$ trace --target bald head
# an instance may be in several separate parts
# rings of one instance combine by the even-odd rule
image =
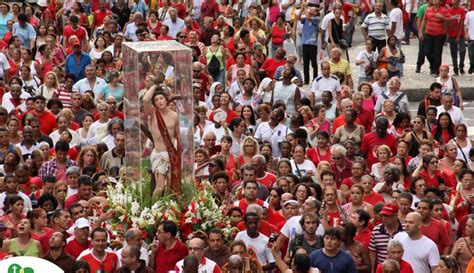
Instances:
[[[231,255],[228,260],[228,263],[230,272],[237,273],[242,273],[243,271],[243,262],[242,258],[238,255]]]
[[[293,194],[289,193],[283,193],[281,196],[281,200],[282,204],[285,202],[294,198]]]
[[[422,216],[417,212],[411,212],[406,216],[405,223],[405,230],[411,239],[418,239],[419,236],[421,232],[420,231],[420,227],[422,223]]]

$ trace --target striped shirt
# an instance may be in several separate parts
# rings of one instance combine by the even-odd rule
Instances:
[[[449,18],[449,15],[446,9],[442,7],[437,9],[433,7],[428,7],[425,13],[425,30],[426,34],[434,36],[441,36],[446,35],[446,26],[445,21],[442,20],[436,17],[436,14],[440,14],[445,17]]]
[[[369,251],[376,252],[377,254],[377,263],[381,263],[386,260],[387,256],[387,249],[389,241],[398,233],[404,231],[402,226],[399,222],[398,227],[396,231],[391,235],[386,232],[384,224],[383,223],[374,227],[370,238],[369,245]]]
[[[367,29],[368,33],[368,36],[372,37],[378,40],[384,40],[387,38],[386,33],[390,26],[390,21],[387,15],[383,14],[383,13],[379,16],[377,16],[374,11],[373,13],[368,14],[364,21],[362,25],[362,27]]]

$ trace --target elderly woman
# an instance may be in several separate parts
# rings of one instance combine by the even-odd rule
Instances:
[[[375,112],[378,113],[382,112],[383,104],[384,106],[384,101],[389,99],[394,102],[394,112],[402,112],[409,113],[409,108],[408,99],[405,93],[400,90],[401,82],[399,77],[391,77],[387,84],[388,92],[379,96],[376,103],[375,108]]]
[[[67,197],[68,195],[68,197],[77,193],[78,191],[78,179],[81,174],[81,170],[79,167],[75,166],[70,166],[66,171],[66,180],[68,188]]]
[[[75,146],[79,146],[80,144],[81,137],[80,137],[79,133],[69,128],[71,124],[70,120],[65,116],[60,114],[56,119],[58,127],[58,128],[49,135],[54,144],[58,141],[60,140],[60,136],[64,131],[68,131],[72,136],[72,140],[70,144],[70,145]]]
[[[376,155],[378,160],[377,164],[373,164],[371,169],[371,173],[378,182],[382,182],[383,180],[383,175],[385,168],[389,163],[389,161],[392,155],[391,152],[390,148],[386,145],[380,145],[377,149]]]
[[[384,169],[383,178],[383,182],[379,182],[374,186],[373,191],[377,192],[377,193],[382,195],[386,203],[392,203],[392,192],[395,190],[405,191],[403,185],[399,183],[400,170],[396,165],[389,163]]]
[[[298,177],[310,176],[314,176],[316,173],[316,168],[312,161],[307,159],[305,159],[305,149],[303,145],[298,144],[294,147],[293,154],[293,158],[291,161],[291,166],[294,174]]]

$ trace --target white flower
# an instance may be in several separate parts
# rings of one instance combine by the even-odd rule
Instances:
[[[140,213],[140,204],[138,202],[134,201],[132,203],[131,210],[130,210],[132,215],[139,215]]]

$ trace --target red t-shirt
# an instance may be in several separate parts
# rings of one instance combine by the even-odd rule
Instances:
[[[381,138],[373,132],[369,132],[363,137],[361,147],[361,151],[367,154],[367,166],[370,171],[372,165],[378,161],[376,154],[377,150],[380,145],[387,145],[391,150],[392,154],[396,154],[396,150],[397,144],[396,138],[392,135],[387,133],[386,137]]]
[[[374,119],[374,115],[372,111],[362,108],[358,114],[358,118],[360,122],[360,125],[364,126],[365,130],[365,132],[370,132]]]
[[[177,240],[176,244],[172,249],[166,250],[164,244],[159,244],[157,252],[155,257],[156,273],[167,273],[175,268],[176,263],[185,258],[189,254],[188,249],[186,245],[179,240]]]
[[[193,77],[192,82],[193,84],[196,83],[200,85],[200,101],[205,101],[205,97],[208,92],[208,89],[209,79],[205,74],[201,73],[198,78]]]
[[[267,77],[271,78],[272,80],[274,77],[274,75],[278,67],[286,64],[286,59],[280,60],[282,61],[277,61],[277,60],[273,58],[268,58],[270,59],[265,60],[260,69],[267,71]]]
[[[371,235],[371,231],[367,228],[366,228],[359,233],[355,235],[354,240],[355,240],[361,243],[368,249]]]
[[[67,48],[69,45],[69,38],[73,35],[74,35],[78,38],[81,43],[87,40],[87,32],[84,28],[80,26],[75,30],[69,25],[68,25],[64,28],[63,33],[64,33],[65,45]]]
[[[259,232],[268,237],[274,232],[278,231],[277,227],[271,224],[267,221],[263,220],[260,221],[260,226],[258,230],[258,232]],[[245,221],[242,221],[238,223],[236,227],[241,231],[247,230],[246,229],[244,222]]]
[[[427,7],[425,14],[425,18],[426,24],[425,23],[426,34],[434,36],[439,36],[446,35],[446,31],[445,22],[442,20],[437,18],[436,15],[437,13],[449,18],[449,15],[446,9],[447,8],[441,7],[435,10],[435,7]]]
[[[40,129],[41,133],[48,136],[50,134],[54,131],[57,127],[56,117],[50,112],[46,110],[41,115],[37,115],[34,110],[30,112],[40,121]]]
[[[331,162],[331,156],[330,149],[328,148],[323,156],[322,156],[316,146],[307,150],[307,155],[308,159],[312,161],[316,167],[317,167],[320,162],[322,161],[326,161]]]
[[[267,172],[266,172],[265,176],[261,178],[257,178],[257,181],[268,188],[268,189],[276,182],[277,178],[274,174]]]
[[[109,15],[113,13],[111,11],[106,9],[105,11],[97,10],[94,12],[95,22],[95,26],[98,27],[102,26],[105,18],[108,14]]]
[[[455,8],[456,7],[452,7],[448,9],[448,13],[450,17],[449,23],[448,26],[448,36],[451,37],[457,37],[457,36],[460,31],[460,37],[464,37],[463,25],[462,23],[465,18],[466,12],[464,8],[459,7]]]
[[[81,199],[77,193],[75,194],[74,194],[68,197],[65,201],[65,208],[68,209],[72,204],[76,203],[81,200]]]
[[[378,203],[382,202],[383,204],[384,200],[383,196],[375,192],[373,192],[367,195],[364,195],[363,200],[368,203],[372,205],[373,206]]]
[[[91,245],[91,241],[89,240],[87,244],[85,245],[80,244],[75,237],[71,240],[68,240],[68,241],[64,249],[65,252],[69,254],[75,258],[77,258],[84,250],[88,249]]]
[[[92,249],[89,249],[82,253],[84,254],[80,256],[80,258],[88,263],[90,270],[90,272],[115,272],[119,265],[119,259],[117,255],[113,252],[109,250],[105,250],[106,254],[105,258],[101,261],[97,260],[93,254],[92,253]],[[101,270],[103,271],[98,271]]]
[[[226,113],[227,113],[226,123],[227,121],[228,125],[232,120],[233,119],[239,116],[238,115],[235,111],[229,109]],[[213,121],[214,112],[212,112],[209,117],[209,120],[212,121]]]
[[[219,7],[215,0],[210,0],[208,1],[203,1],[201,5],[201,18],[209,17],[216,18],[218,13],[219,13]]]
[[[400,266],[400,273],[414,273],[412,268],[410,264],[403,260],[401,260],[399,264]],[[378,264],[376,271],[376,273],[382,273],[382,263]]]
[[[345,116],[343,115],[341,115],[334,119],[333,124],[332,130],[332,134],[335,134],[337,128],[341,127],[341,126],[345,125]],[[360,125],[360,121],[358,117],[357,117],[354,123],[358,125]]]
[[[421,233],[436,243],[437,246],[440,253],[443,253],[444,249],[451,244],[448,231],[445,226],[441,221],[434,218],[432,218],[431,221],[430,225],[427,226],[421,225],[420,228]]]

